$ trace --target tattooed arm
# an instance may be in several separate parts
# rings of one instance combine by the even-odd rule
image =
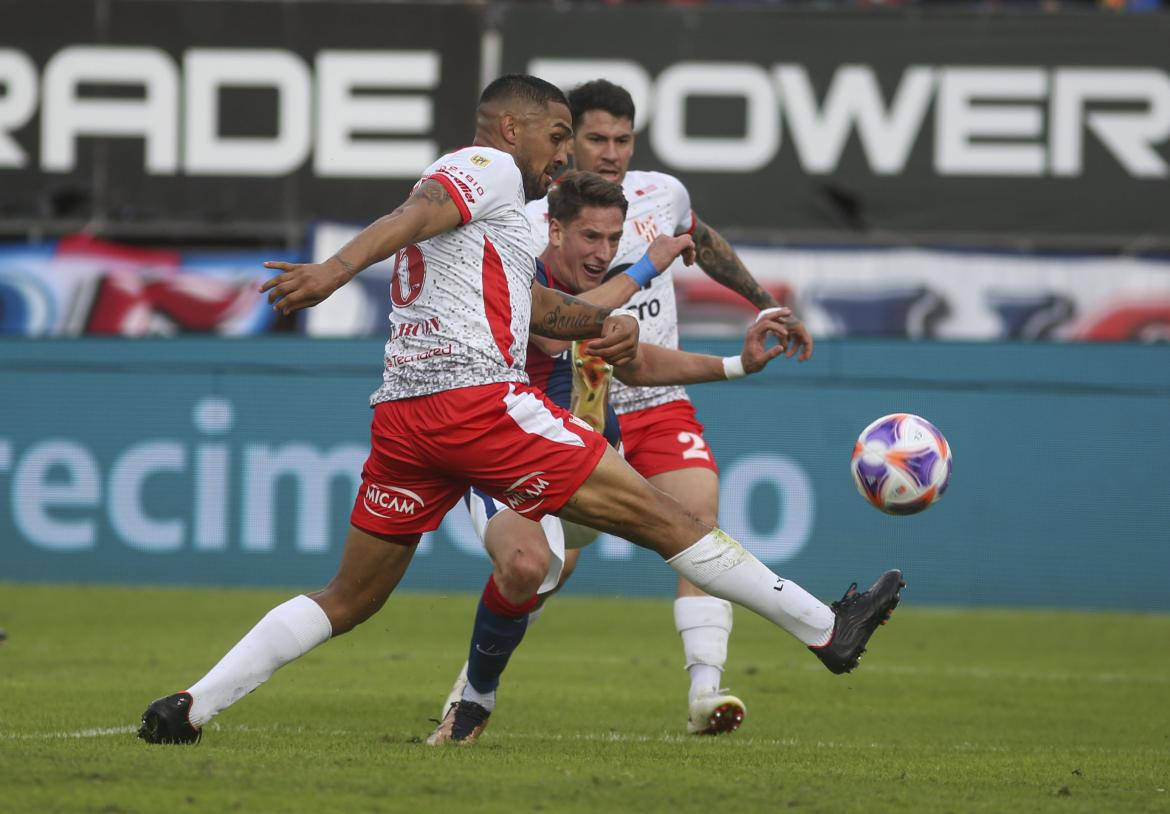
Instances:
[[[696,251],[696,262],[708,276],[725,287],[740,294],[761,310],[779,305],[772,295],[765,290],[752,276],[730,245],[718,232],[694,215],[696,222],[694,236]],[[783,320],[787,334],[781,341],[786,356],[790,358],[798,353],[801,362],[811,357],[813,350],[813,339],[806,326],[797,317],[789,316]]]
[[[598,307],[564,293],[533,282],[532,289],[532,307],[530,319],[530,331],[535,336],[555,340],[593,339],[589,346],[589,352],[614,364],[623,364],[632,360],[637,350],[639,328],[637,320],[630,315],[619,312],[615,314],[608,308]],[[537,342],[549,354],[564,350],[564,345],[546,347],[546,342]]]
[[[565,293],[534,283],[532,287],[532,308],[530,320],[530,330],[535,334],[553,339],[570,340],[595,338],[601,335],[601,328],[612,309],[596,306]]]
[[[422,241],[457,227],[462,221],[459,209],[442,184],[430,178],[422,182],[402,205],[365,228],[332,257],[322,263],[303,264],[267,261],[264,266],[282,271],[261,285],[261,292],[268,292],[268,300],[278,310],[285,314],[318,304],[367,267],[392,255],[405,246]]]
[[[700,268],[711,278],[725,287],[740,294],[760,310],[780,305],[752,276],[730,245],[717,231],[695,216],[696,224],[694,235],[696,250],[696,261]]]

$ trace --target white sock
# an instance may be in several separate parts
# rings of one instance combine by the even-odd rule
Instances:
[[[308,596],[300,595],[272,609],[201,679],[187,690],[193,698],[188,720],[199,728],[221,711],[255,689],[283,665],[303,655],[329,639],[332,632],[329,620],[322,608]]]
[[[688,702],[694,701],[699,696],[717,693],[720,689],[722,670],[715,666],[698,663],[687,668],[691,684],[688,694]]]
[[[720,686],[723,668],[727,658],[727,648],[733,620],[731,604],[725,600],[710,596],[685,596],[676,599],[673,607],[676,629],[682,638],[685,664],[691,683],[689,694],[690,701],[699,695],[717,692]]]
[[[807,645],[823,645],[831,638],[834,619],[833,611],[795,583],[779,577],[722,530],[715,528],[691,546],[667,561],[683,577],[708,593],[746,607],[781,627]]]
[[[528,627],[531,627],[538,619],[542,615],[545,605],[541,604],[533,610],[528,613]]]
[[[469,682],[465,685],[461,699],[476,703],[483,707],[490,712],[493,711],[496,701],[496,691],[493,690],[487,693],[482,693],[478,691]]]

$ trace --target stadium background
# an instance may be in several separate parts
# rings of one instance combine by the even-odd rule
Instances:
[[[1168,609],[1170,501],[1160,474],[1170,456],[1170,363],[1162,343],[1170,329],[1170,56],[1166,16],[1112,15],[1066,7],[1055,13],[988,13],[987,9],[780,10],[774,9],[148,0],[0,5],[0,419],[0,581],[316,586],[332,575],[369,424],[365,398],[377,383],[389,269],[375,268],[316,313],[278,321],[255,295],[262,259],[326,256],[357,227],[395,206],[430,159],[469,140],[473,102],[485,80],[503,71],[530,70],[565,84],[604,75],[630,87],[640,107],[637,167],[667,170],[686,181],[699,214],[731,238],[760,280],[803,313],[821,341],[810,364],[778,363],[755,379],[690,389],[723,472],[722,522],[778,570],[827,596],[845,579],[896,564],[908,573],[916,603]],[[954,482],[943,503],[917,518],[884,518],[855,495],[846,467],[855,434],[874,417],[900,409],[925,414],[947,434],[957,455]],[[478,590],[487,569],[460,511],[426,542],[405,583],[415,589]],[[751,311],[693,270],[680,275],[685,348],[728,354]],[[577,593],[671,594],[673,573],[618,539],[592,547],[571,588]]]

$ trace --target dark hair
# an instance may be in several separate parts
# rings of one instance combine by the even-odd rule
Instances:
[[[603,79],[597,79],[574,88],[568,95],[568,105],[571,111],[573,128],[577,128],[581,120],[586,113],[593,110],[602,110],[617,118],[628,118],[632,125],[635,121],[635,106],[631,96],[625,88]]]
[[[556,86],[535,76],[520,74],[508,74],[495,79],[482,91],[479,101],[480,106],[494,101],[513,99],[524,101],[542,107],[554,102],[568,106],[568,102],[563,92]]]
[[[548,194],[548,213],[550,220],[555,219],[565,225],[576,218],[584,207],[619,207],[624,221],[626,215],[628,204],[620,185],[610,181],[595,173],[584,171],[570,171],[561,175]]]

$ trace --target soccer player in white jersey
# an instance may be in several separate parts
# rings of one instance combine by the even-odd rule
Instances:
[[[621,185],[629,204],[621,242],[610,266],[611,274],[633,265],[657,235],[693,234],[699,267],[713,279],[736,292],[763,311],[779,305],[754,279],[726,241],[694,213],[687,188],[676,178],[665,173],[628,170],[634,151],[635,107],[627,90],[602,79],[576,87],[568,95],[574,126],[572,153],[575,168],[595,172]],[[704,524],[717,525],[719,498],[718,468],[685,390],[681,386],[627,387],[619,379],[613,386],[611,401],[619,417],[626,459],[643,477],[687,506]],[[730,710],[721,721],[741,722],[746,711],[743,701],[721,688],[732,623],[731,604],[711,596],[680,576],[674,608],[675,625],[683,643],[684,663],[690,679],[687,728],[690,733],[707,733],[712,709]],[[669,348],[678,348],[678,325],[672,270],[656,276],[639,273],[640,288],[625,305],[637,311],[641,322],[641,341]],[[803,324],[789,316],[787,354],[805,361],[812,355],[813,341]],[[548,202],[542,198],[527,205],[535,237],[548,239]]]
[[[711,593],[751,608],[804,643],[835,673],[854,669],[872,633],[896,607],[902,585],[900,571],[888,571],[864,594],[852,588],[832,608],[774,573],[721,530],[703,525],[675,500],[647,483],[587,424],[547,400],[527,383],[523,359],[530,331],[558,340],[592,339],[591,352],[617,366],[636,358],[638,321],[538,285],[523,202],[543,196],[564,159],[572,132],[566,99],[558,88],[533,76],[509,75],[492,82],[480,96],[474,145],[443,156],[426,169],[408,200],[369,226],[324,263],[267,263],[280,272],[261,286],[277,309],[286,315],[321,302],[371,264],[396,255],[390,335],[385,352],[382,386],[372,395],[371,447],[336,575],[323,590],[288,600],[265,615],[209,672],[187,689],[156,700],[144,711],[138,736],[150,743],[195,743],[207,721],[267,680],[280,667],[371,617],[383,605],[407,569],[422,533],[434,528],[471,485],[520,509],[535,521],[550,513],[624,537],[662,556],[675,570]]]

